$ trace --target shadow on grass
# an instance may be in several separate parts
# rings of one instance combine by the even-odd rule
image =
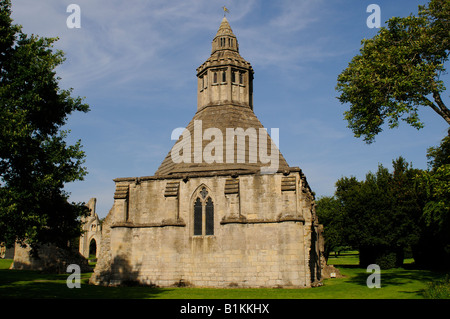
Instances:
[[[362,269],[359,265],[355,264],[335,264],[334,266],[338,268],[342,268],[355,269],[359,268]]]
[[[381,270],[381,277],[384,285],[402,285],[413,282],[413,281],[428,282],[442,278],[442,274],[435,272],[424,270],[406,270],[402,268],[394,268],[396,269]],[[366,272],[364,268],[360,270],[362,271],[348,280],[352,282],[358,284],[365,286],[367,278],[371,273]]]
[[[426,282],[427,283],[442,279],[445,275],[445,273],[436,271],[421,269],[416,269],[409,265],[408,268],[396,268],[384,270],[381,270],[381,288],[391,288],[399,293],[413,295],[420,297],[424,296]],[[344,267],[340,266],[340,267],[344,268],[352,269],[353,275],[347,278],[347,282],[350,283],[361,286],[367,286],[367,279],[373,273],[365,271],[367,270],[354,265],[349,265]]]
[[[437,270],[426,269],[418,267],[413,263],[406,263],[400,268],[381,270],[381,288],[386,288],[379,291],[373,291],[373,293],[381,298],[399,298],[423,298],[429,283],[439,280],[445,277],[446,272]],[[344,276],[344,282],[361,288],[367,286],[367,281],[372,272],[367,272],[366,268],[359,265],[359,260],[357,252],[344,252],[338,257],[330,258],[329,262],[339,269]]]
[[[61,298],[80,299],[141,299],[154,298],[161,294],[172,291],[168,288],[159,288],[142,286],[126,287],[110,287],[90,285],[88,283],[91,273],[85,273],[81,274],[81,288],[68,288],[66,281],[70,274],[49,274],[36,271],[16,270],[4,270],[0,270],[0,298],[44,299]]]

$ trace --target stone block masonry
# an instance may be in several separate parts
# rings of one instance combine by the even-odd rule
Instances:
[[[294,178],[296,187],[294,201],[283,202],[282,189],[283,174],[265,175],[244,175],[234,179],[239,185],[239,194],[227,194],[232,176],[216,176],[192,178],[185,182],[179,181],[179,196],[176,209],[167,203],[175,198],[163,196],[167,184],[175,182],[154,178],[143,179],[139,182],[117,180],[117,184],[122,190],[127,184],[129,191],[128,198],[117,198],[115,204],[103,226],[108,237],[101,249],[101,254],[108,254],[109,258],[101,257],[92,280],[95,283],[121,284],[128,281],[134,281],[144,284],[162,286],[187,285],[201,287],[311,287],[311,263],[310,259],[311,231],[314,219],[308,205],[299,205],[305,200],[301,185],[301,173],[297,171],[290,174]],[[214,235],[194,235],[194,201],[203,191],[213,200],[214,214]],[[234,206],[230,206],[232,196],[237,196]],[[128,210],[126,214],[122,213],[125,206]]]

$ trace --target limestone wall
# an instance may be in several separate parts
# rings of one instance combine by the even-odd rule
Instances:
[[[244,175],[234,179],[229,176],[217,176],[179,180],[178,190],[174,185],[168,190],[168,182],[178,185],[176,180],[154,179],[135,181],[121,181],[116,184],[121,190],[108,217],[111,223],[105,223],[103,237],[107,234],[100,256],[107,255],[110,262],[99,261],[92,282],[116,285],[129,281],[161,286],[186,285],[209,287],[311,287],[311,251],[311,242],[313,226],[310,204],[302,190],[302,181],[300,173],[290,173],[289,181],[283,174],[267,175]],[[194,235],[193,209],[195,201],[204,187],[214,204],[214,235]]]
[[[15,245],[15,253],[13,262],[10,268],[12,269],[27,270],[38,270],[53,273],[66,273],[67,267],[71,264],[76,264],[80,267],[82,272],[90,272],[92,270],[87,261],[80,253],[69,248],[65,249],[57,247],[51,244],[40,245],[37,250],[38,258],[31,256],[31,248],[27,245],[24,247],[17,243]]]
[[[87,206],[90,210],[89,215],[81,219],[83,223],[83,233],[80,237],[79,242],[79,251],[85,258],[89,258],[90,250],[90,243],[94,240],[97,248],[96,251],[96,255],[98,255],[99,249],[101,242],[101,224],[98,216],[96,212],[96,198],[92,198],[88,201]]]

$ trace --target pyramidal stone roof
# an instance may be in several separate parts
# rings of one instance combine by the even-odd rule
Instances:
[[[274,137],[278,130],[266,130],[258,119],[253,110],[253,70],[250,64],[240,56],[238,42],[226,18],[223,18],[218,31],[212,42],[212,54],[197,70],[198,83],[198,104],[197,111],[183,132],[179,131],[179,138],[155,173],[155,177],[169,176],[173,175],[192,176],[206,174],[272,173],[291,171],[299,168],[290,168],[270,136]]]
[[[227,19],[225,16],[222,20],[217,33],[216,36],[227,35],[235,37],[235,36]]]

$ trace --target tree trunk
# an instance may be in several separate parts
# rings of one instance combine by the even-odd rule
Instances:
[[[437,105],[436,105],[432,102],[428,100],[429,104],[430,107],[437,113],[450,125],[450,110],[446,107],[441,98],[439,93],[437,92],[433,92],[433,97]]]

